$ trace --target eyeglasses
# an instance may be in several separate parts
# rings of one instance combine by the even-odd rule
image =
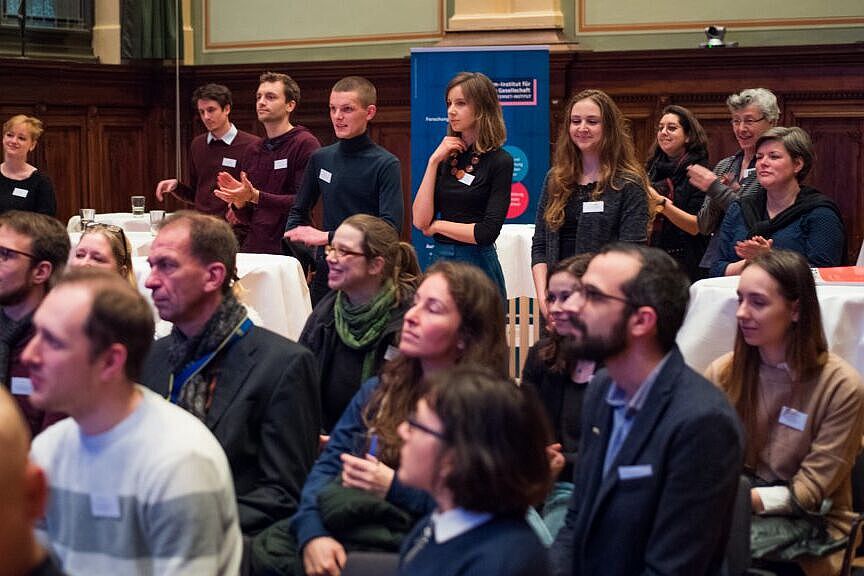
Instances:
[[[577,294],[587,302],[590,303],[597,303],[608,300],[619,301],[631,307],[636,306],[630,299],[609,294],[606,293],[590,285],[579,285],[574,287],[572,294]]]
[[[2,246],[0,246],[0,262],[5,262],[15,258],[16,255],[19,255],[30,258],[34,260],[37,258],[34,255],[18,250]]]
[[[750,127],[766,119],[766,116],[762,116],[762,117],[754,119],[753,118],[737,119],[732,119],[730,122],[733,127],[737,127],[741,125],[746,127]]]
[[[425,433],[430,435],[444,442],[445,438],[443,433],[439,431],[433,429],[423,424],[419,423],[414,415],[409,415],[406,419],[409,428],[418,430]]]
[[[361,256],[366,257],[365,253],[361,252],[353,251],[340,248],[329,244],[324,247],[324,252],[327,257],[333,255],[337,260],[341,259],[345,256]]]
[[[121,264],[126,265],[129,259],[129,255],[127,251],[126,237],[122,227],[114,225],[91,221],[86,224],[83,229],[85,233],[105,230],[111,233],[120,240],[123,260]]]

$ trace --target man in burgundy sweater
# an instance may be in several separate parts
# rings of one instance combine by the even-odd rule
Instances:
[[[22,411],[34,437],[49,425],[64,417],[60,414],[44,412],[31,405],[29,397],[33,390],[29,370],[21,361],[21,355],[25,347],[34,335],[33,314],[45,297],[54,280],[62,274],[70,249],[69,237],[63,225],[54,218],[38,213],[18,211],[9,211],[0,215],[0,383],[11,392]]]
[[[259,77],[259,86],[256,96],[256,110],[259,121],[264,125],[267,138],[247,148],[240,162],[241,172],[239,181],[226,171],[220,172],[217,178],[219,189],[214,193],[231,206],[231,211],[239,221],[250,226],[248,235],[241,240],[240,252],[282,254],[281,242],[288,215],[292,207],[308,161],[312,153],[321,146],[318,141],[306,127],[292,125],[289,119],[300,98],[300,89],[296,82],[285,74],[266,72]]]
[[[201,212],[225,219],[227,211],[226,203],[214,195],[217,174],[223,170],[239,178],[240,173],[239,162],[248,145],[260,142],[260,137],[239,130],[229,121],[232,105],[232,94],[226,86],[218,84],[207,84],[197,88],[193,93],[192,103],[208,132],[195,137],[191,144],[189,160],[189,184],[180,182],[176,179],[161,180],[156,187],[156,196],[161,202],[167,194],[171,194],[187,204],[193,204],[195,209]]]

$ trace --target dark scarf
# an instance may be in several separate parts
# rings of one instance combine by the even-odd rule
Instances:
[[[175,325],[171,332],[168,353],[168,362],[175,377],[189,364],[215,350],[247,316],[246,310],[233,295],[229,294],[208,321],[201,332],[196,336],[188,338]],[[204,422],[211,404],[219,364],[218,359],[226,350],[222,350],[219,355],[200,371],[185,382],[180,394],[179,405]]]
[[[668,197],[674,201],[674,189],[681,183],[687,180],[686,168],[693,164],[704,164],[707,160],[707,153],[686,152],[676,158],[670,158],[659,150],[647,167],[648,176],[654,188],[662,195]]]
[[[32,319],[35,311],[28,314],[18,321],[13,320],[6,315],[4,311],[0,311],[0,378],[2,378],[2,384],[11,387],[9,374],[11,354],[12,349],[32,330]]]
[[[347,346],[356,350],[367,349],[364,359],[361,375],[361,381],[368,379],[372,373],[378,343],[390,321],[390,311],[396,303],[396,290],[392,281],[388,281],[379,292],[366,303],[356,306],[350,306],[342,291],[337,292],[334,308],[335,328],[342,342]]]
[[[772,238],[776,232],[785,228],[805,214],[817,208],[822,207],[828,208],[835,212],[842,223],[842,216],[835,202],[828,197],[809,187],[801,187],[794,203],[773,218],[769,218],[767,212],[767,191],[759,186],[753,193],[745,196],[739,200],[743,217],[748,230],[748,237],[761,236],[767,239]]]

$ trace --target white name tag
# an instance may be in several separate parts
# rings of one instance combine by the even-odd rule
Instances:
[[[646,465],[619,466],[618,470],[619,480],[631,480],[640,478],[651,477],[653,474],[652,466],[649,464]]]
[[[222,166],[233,168],[237,166],[237,160],[233,158],[223,157],[222,162]]]
[[[743,176],[745,179],[748,178],[755,173],[755,168],[748,168],[743,171]]]
[[[459,182],[469,186],[471,185],[475,178],[476,177],[472,174],[466,173],[460,178],[459,177]]]
[[[28,396],[32,394],[33,390],[32,382],[29,378],[21,377],[11,377],[11,393],[14,395]]]
[[[287,168],[287,159],[283,158],[283,159],[274,160],[274,170],[285,169]]]
[[[108,495],[90,494],[91,514],[96,518],[112,518],[117,519],[121,518],[121,510],[119,497],[115,495]]]
[[[385,352],[384,359],[388,361],[393,359],[399,356],[400,352],[398,348],[392,345],[388,345],[388,346]]]
[[[29,192],[27,189],[17,188],[17,187],[13,189],[12,195],[15,196],[25,198],[28,196]]]
[[[325,182],[326,183],[330,183],[332,178],[332,173],[322,168],[319,173],[319,179]]]
[[[779,423],[799,431],[804,431],[807,422],[808,416],[807,414],[785,406],[783,406],[780,412]]]
[[[589,201],[587,202],[583,202],[583,213],[600,213],[604,212],[604,201]]]

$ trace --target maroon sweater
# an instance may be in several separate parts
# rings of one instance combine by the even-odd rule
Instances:
[[[216,187],[216,177],[219,172],[225,171],[240,180],[240,162],[244,152],[249,145],[260,142],[260,137],[239,130],[230,145],[220,140],[214,140],[211,144],[207,143],[208,132],[197,136],[192,141],[189,158],[190,184],[177,183],[176,195],[188,203],[194,204],[195,210],[224,219],[227,209],[226,203],[214,195],[213,191]]]
[[[266,139],[251,145],[247,148],[240,163],[242,169],[251,183],[260,193],[258,204],[247,203],[245,207],[234,211],[240,222],[250,224],[250,230],[240,247],[241,252],[282,254],[281,242],[289,212],[292,207],[308,161],[312,153],[320,147],[320,143],[306,127],[295,126],[289,132],[272,139]]]
[[[50,425],[66,417],[64,414],[43,411],[33,406],[30,402],[28,395],[24,394],[14,394],[14,398],[22,412],[30,428],[31,434],[34,437]],[[20,341],[16,343],[10,352],[10,382],[8,389],[12,392],[11,379],[18,377],[29,378],[29,369],[20,361],[23,350],[34,334],[35,330],[31,328]]]

